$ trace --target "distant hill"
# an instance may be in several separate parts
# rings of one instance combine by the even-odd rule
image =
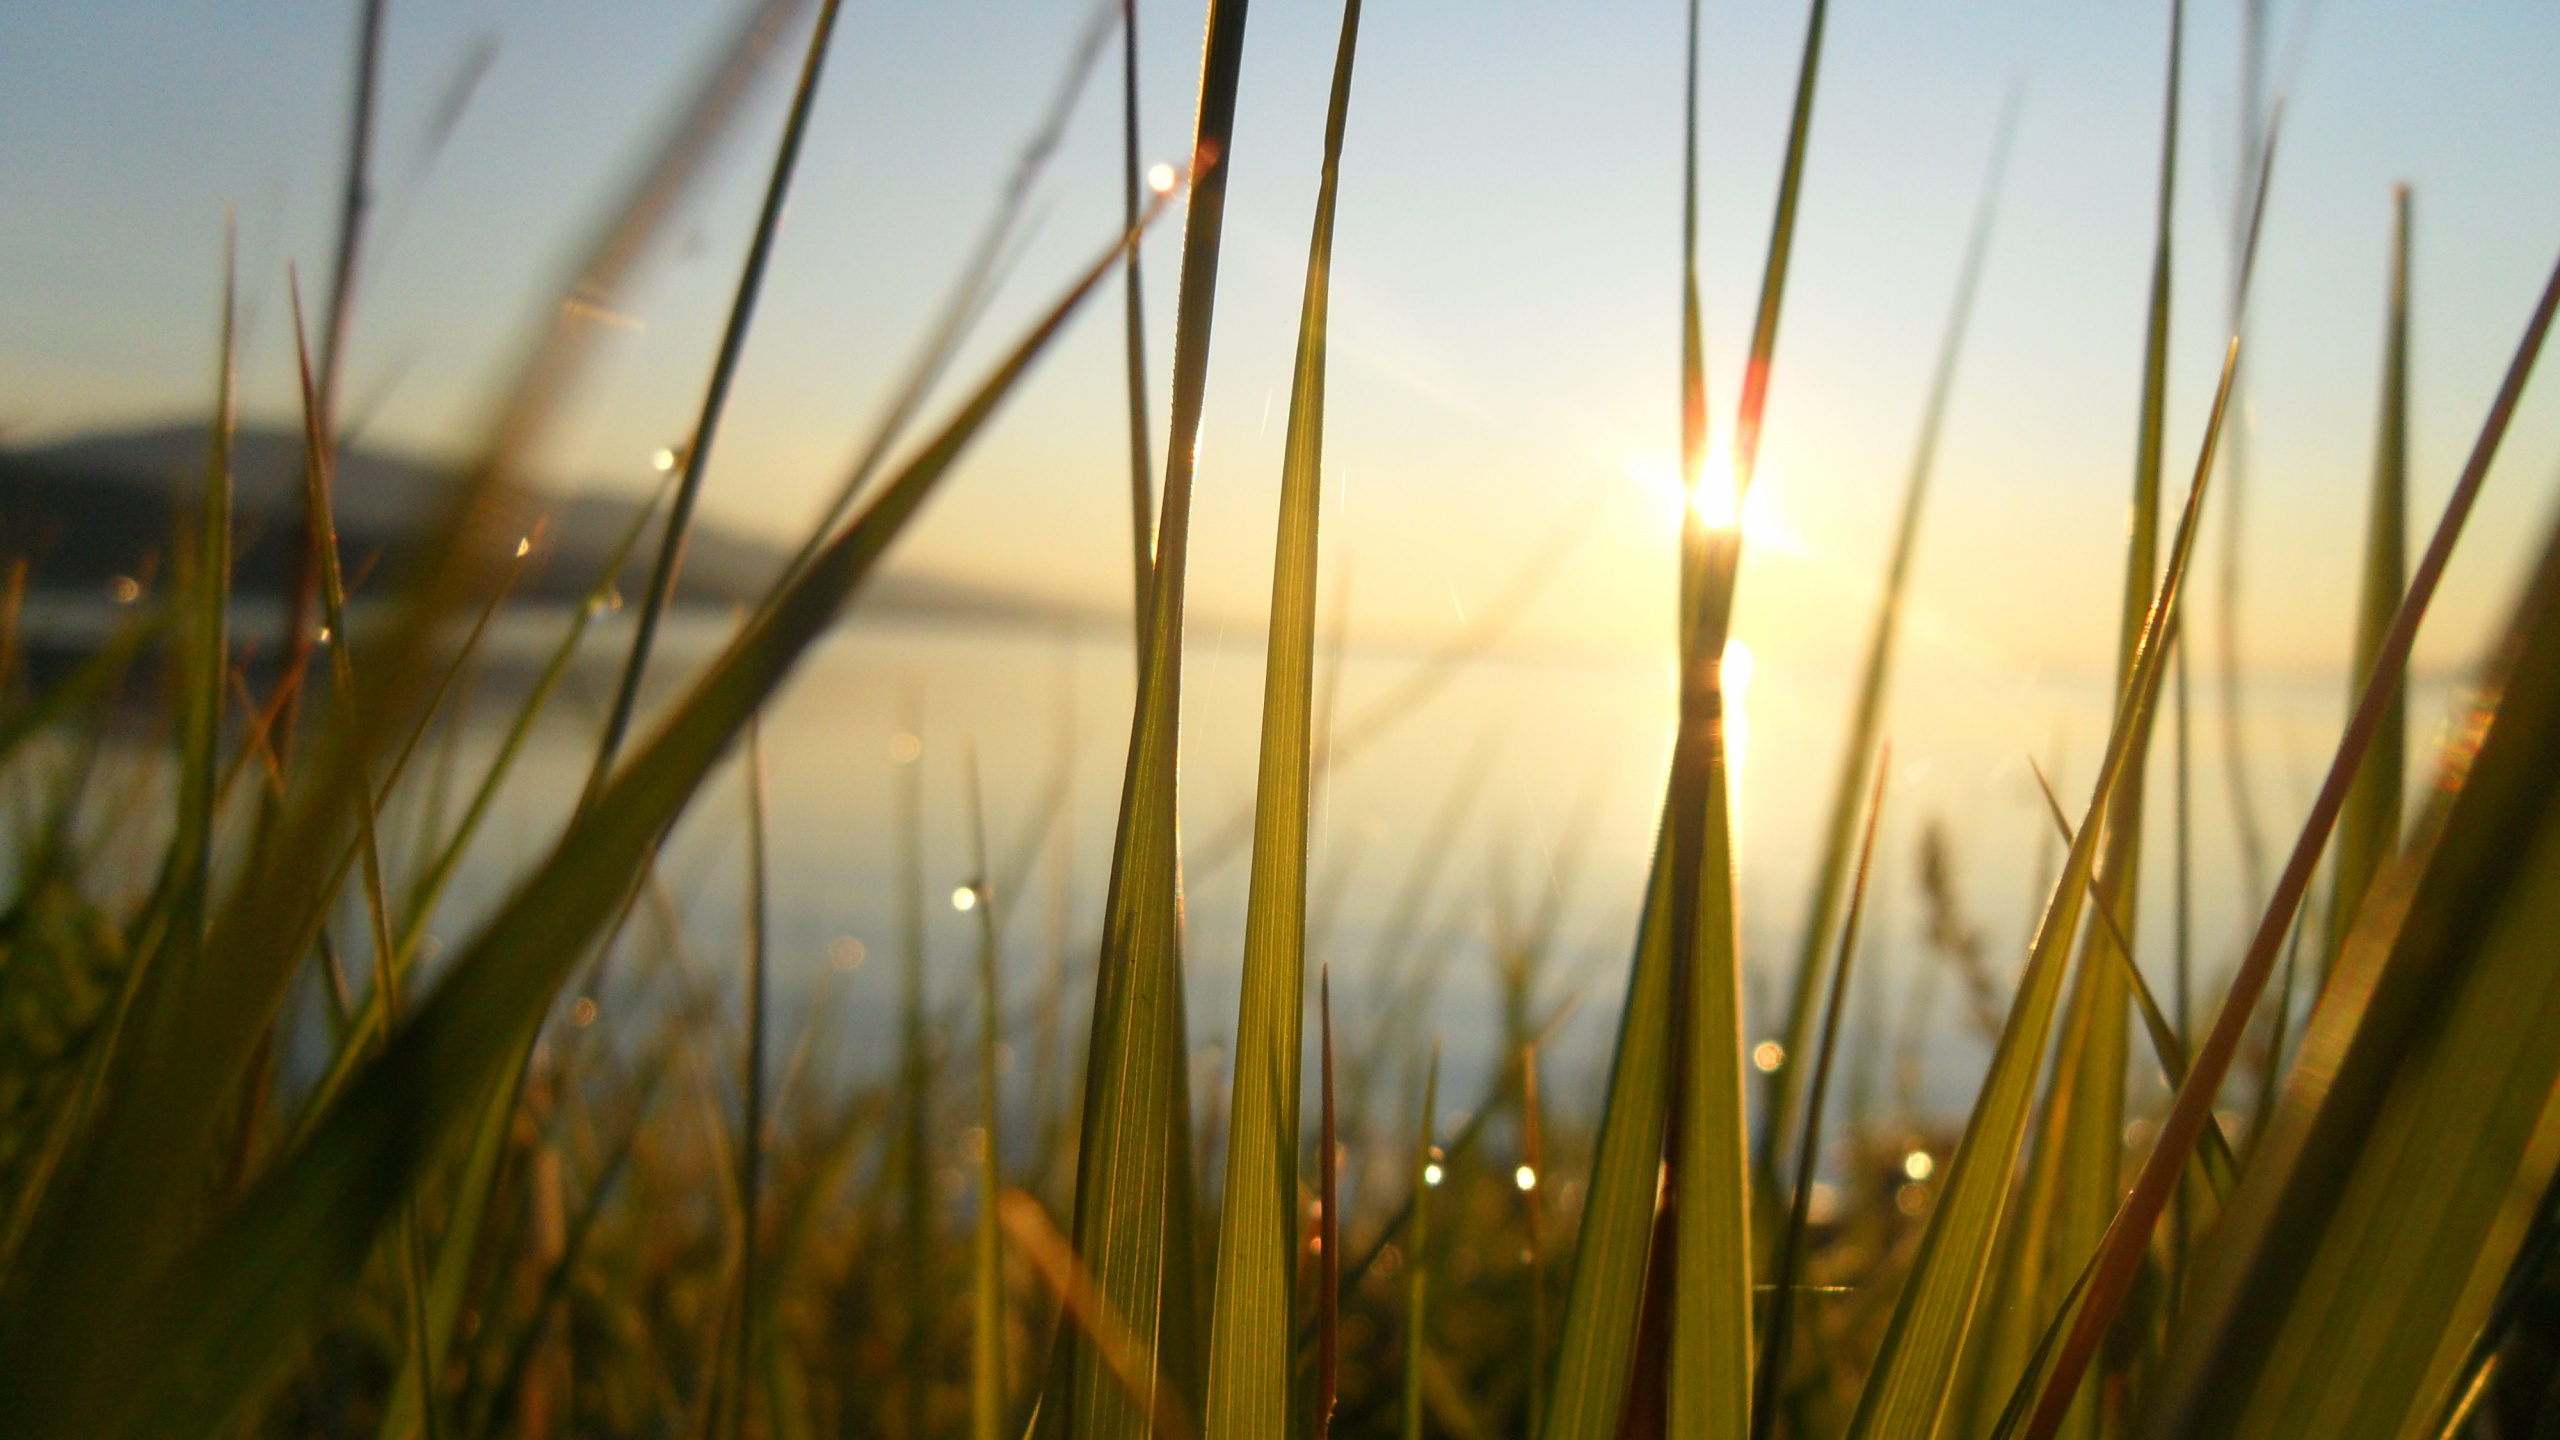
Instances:
[[[104,598],[118,579],[156,570],[203,483],[207,434],[199,423],[90,434],[43,447],[0,450],[0,559],[27,559],[31,588],[44,597]],[[342,559],[350,577],[370,576],[377,591],[412,558],[455,480],[449,472],[424,460],[354,448],[340,456],[334,498]],[[304,446],[298,430],[243,426],[233,443],[235,594],[246,604],[280,601],[288,588],[299,535]],[[589,491],[563,498],[534,494],[523,523],[547,518],[546,558],[518,590],[528,600],[571,600],[586,593],[637,510],[631,499]],[[1081,626],[1109,618],[1022,592],[894,569],[878,578],[862,600],[864,612],[938,616],[989,623]],[[676,597],[679,603],[723,605],[757,599],[787,557],[784,550],[697,519],[688,536]],[[656,521],[615,582],[628,595],[642,590],[655,549]]]

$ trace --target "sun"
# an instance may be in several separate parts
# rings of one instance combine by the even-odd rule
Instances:
[[[1663,505],[1663,519],[1675,532],[1686,521],[1684,512],[1693,511],[1700,522],[1711,530],[1732,531],[1738,525],[1750,547],[1800,557],[1807,553],[1805,542],[1778,517],[1771,495],[1779,488],[1768,464],[1762,461],[1748,495],[1736,504],[1740,487],[1729,446],[1711,445],[1696,486],[1683,485],[1678,460],[1657,454],[1633,456],[1624,461],[1624,472]]]

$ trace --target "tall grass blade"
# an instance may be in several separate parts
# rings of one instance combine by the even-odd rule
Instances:
[[[1123,1317],[1141,1345],[1150,1377],[1160,1371],[1174,1395],[1202,1394],[1185,1005],[1181,953],[1177,760],[1188,531],[1246,16],[1245,0],[1213,0],[1209,10],[1176,321],[1172,403],[1150,601],[1095,984],[1074,1210],[1075,1253],[1112,1310]],[[1042,1431],[1059,1424],[1072,1440],[1127,1440],[1146,1433],[1161,1407],[1138,1403],[1112,1383],[1088,1334],[1062,1331],[1059,1363],[1042,1404]]]
[[[2560,267],[2555,267],[2434,535],[2414,572],[2324,782],[2220,1011],[2128,1196],[2105,1235],[2101,1260],[2079,1318],[2026,1434],[2032,1440],[2050,1434],[2149,1247],[2150,1234],[2234,1059],[2357,770],[2402,678],[2415,633],[2508,427],[2560,303]]]
[[[1346,0],[1331,89],[1286,430],[1265,678],[1253,851],[1210,1341],[1206,1436],[1215,1440],[1297,1433],[1291,1419],[1298,1235],[1298,1174],[1314,671],[1330,279],[1340,172],[1362,0]],[[1320,1434],[1328,1421],[1321,1404],[1310,1425]],[[1329,1071],[1325,1090],[1329,1131],[1332,1099]],[[1338,1269],[1338,1254],[1321,1256],[1327,1269]]]
[[[1131,250],[1123,268],[1131,504],[1133,604],[1136,643],[1142,650],[1148,630],[1147,604],[1151,588],[1154,551],[1152,453],[1148,422],[1142,275],[1139,252]],[[1136,0],[1121,0],[1124,196],[1124,225],[1134,227],[1140,208],[1143,182],[1139,134],[1139,80]]]
[[[276,1167],[239,1208],[176,1259],[110,1282],[101,1271],[63,1266],[39,1278],[41,1327],[13,1318],[0,1338],[0,1397],[30,1436],[209,1429],[259,1389],[353,1275],[424,1166],[473,1114],[563,978],[631,893],[656,842],[751,715],[828,627],[973,438],[1119,258],[1123,237],[1086,271],[1002,361],[939,434],[835,541],[721,653],[652,737],[453,961],[445,980],[304,1144]]]
[[[213,859],[219,768],[219,743],[229,665],[228,619],[232,555],[232,447],[237,391],[235,235],[227,223],[215,401],[190,564],[181,572],[187,619],[176,653],[179,760],[175,835],[169,851],[171,871],[164,883],[168,892],[170,951],[160,963],[192,966],[204,941]]]
[[[1771,1295],[1750,1398],[1750,1440],[1769,1440],[1776,1432],[1778,1408],[1791,1343],[1798,1264],[1809,1228],[1816,1170],[1821,1153],[1822,1121],[1858,934],[1886,778],[1891,774],[1889,742],[1877,760],[1866,806],[1866,819],[1840,934],[1839,953],[1828,986],[1820,1045],[1807,1098],[1804,1129],[1797,1151],[1790,1212],[1770,1275]]]
[[[2405,549],[2408,433],[2408,344],[2411,217],[2409,188],[2402,184],[2393,190],[2393,248],[2376,451],[2351,674],[2358,688],[2372,669],[2400,599],[2406,571]],[[2406,750],[2407,698],[2401,691],[2387,705],[2370,744],[2368,756],[2351,787],[2339,821],[2321,973],[2324,980],[2352,929],[2358,909],[2374,877],[2398,850]]]
[[[1919,1440],[1935,1433],[1954,1392],[1959,1361],[1975,1324],[2012,1194],[2011,1183],[2097,855],[2098,837],[2134,753],[2146,745],[2165,669],[2166,638],[2173,633],[2212,463],[2227,412],[2235,344],[2227,354],[2201,446],[2200,460],[2136,654],[2131,683],[2122,692],[2090,804],[2056,877],[1987,1075],[1950,1163],[1849,1429],[1852,1440]]]
[[[1131,1402],[1150,1406],[1156,1432],[1170,1440],[1194,1440],[1183,1400],[1148,1362],[1148,1348],[1126,1319],[1114,1309],[1096,1281],[1032,1196],[1018,1190],[1005,1192],[997,1211],[1014,1244],[1060,1302],[1061,1323],[1075,1329],[1093,1346],[1108,1377]]]
[[[1783,1052],[1768,1082],[1755,1171],[1774,1183],[1783,1142],[1794,1126],[1800,1057],[1811,1041],[1819,976],[1846,894],[1859,804],[1879,739],[1909,574],[1958,364],[1996,216],[2022,91],[2012,88],[1997,124],[1990,162],[1967,241],[1952,305],[1935,363],[1875,615],[1872,622],[1840,766],[1835,778],[1814,886],[1803,922],[1780,1041]]]
[[[1341,1151],[1337,1119],[1332,1017],[1328,968],[1319,971],[1319,1012],[1321,1023],[1321,1122],[1319,1136],[1318,1226],[1315,1239],[1318,1252],[1317,1298],[1318,1359],[1311,1431],[1316,1440],[1327,1440],[1331,1432],[1337,1397],[1340,1357],[1340,1247],[1341,1243],[1339,1162]]]
[[[2121,787],[2108,809],[2091,907],[2102,919],[2083,936],[2083,956],[2063,1014],[2058,1056],[2039,1147],[2052,1147],[2053,1186],[2040,1199],[2049,1208],[2026,1223],[2046,1238],[2031,1315],[2037,1320],[2060,1313],[2064,1295],[2098,1244],[2119,1197],[2130,1039],[2128,973],[2137,971],[2133,941],[2139,917],[2143,825],[2149,746],[2131,752]],[[2128,684],[2154,587],[2159,534],[2173,281],[2173,223],[2178,151],[2185,0],[2172,0],[2136,459],[2121,604],[2117,678],[2120,693]],[[2096,1440],[2101,1418],[2094,1387],[2081,1395],[2066,1424],[2074,1440]],[[2112,950],[2122,963],[2102,958]]]
[[[590,796],[613,766],[636,707],[639,689],[661,618],[671,600],[685,538],[732,383],[754,316],[764,276],[775,243],[841,0],[819,0],[817,14],[750,243],[694,427],[682,447],[681,471],[637,618],[631,648],[609,710],[589,782]]]

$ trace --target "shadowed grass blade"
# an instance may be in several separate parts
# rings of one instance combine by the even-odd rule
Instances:
[[[1208,1440],[1234,1440],[1296,1432],[1291,1422],[1298,1231],[1298,1173],[1314,670],[1330,281],[1340,170],[1362,0],[1346,0],[1333,76],[1286,430],[1264,688],[1254,846],[1248,897],[1223,1204],[1220,1215],[1206,1395]],[[1321,1395],[1311,1426],[1320,1436],[1327,1423]],[[1321,1264],[1337,1270],[1339,1256],[1327,1251]],[[1329,1072],[1325,1089],[1329,1130],[1332,1096]]]
[[[0,1343],[8,1406],[30,1436],[210,1429],[260,1388],[354,1274],[421,1170],[472,1114],[590,942],[623,906],[657,842],[739,731],[831,624],[972,439],[1118,259],[1125,236],[1092,265],[990,375],[949,424],[803,574],[733,640],[664,723],[453,962],[446,979],[309,1140],[255,1189],[243,1206],[172,1264],[85,1292],[43,1291],[45,1327],[12,1323]]]

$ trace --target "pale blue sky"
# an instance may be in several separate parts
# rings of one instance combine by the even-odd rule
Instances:
[[[2102,664],[2110,651],[2133,417],[2167,7],[1836,0],[1771,419],[1766,494],[1802,553],[1760,552],[1747,579],[1741,632],[1775,659],[1828,660],[1854,646],[2002,92],[2028,82],[2017,156],[1945,448],[1918,584],[1914,654],[2004,672]],[[1627,472],[1660,465],[1674,438],[1680,5],[1369,0],[1351,120],[1338,257],[1328,475],[1363,619],[1382,638],[1444,634],[1595,490],[1607,507],[1529,627],[1542,642],[1656,647],[1668,618],[1669,510]],[[2319,668],[2343,651],[2371,441],[2390,183],[2417,185],[2416,446],[2421,507],[2442,496],[2560,239],[2560,9],[2523,3],[2434,6],[2339,0],[2277,9],[2278,36],[2301,34],[2253,335],[2252,649],[2275,665]],[[252,412],[279,413],[290,390],[281,269],[325,269],[353,0],[21,2],[0,20],[0,421],[25,438],[199,408],[207,391],[222,210],[240,213]],[[379,166],[384,190],[347,388],[358,399],[397,373],[377,434],[425,450],[467,439],[488,377],[570,239],[726,21],[714,7],[663,0],[393,0]],[[1086,15],[1084,0],[969,0],[887,7],[852,0],[705,506],[731,523],[787,534],[840,468],[951,274]],[[1260,0],[1252,12],[1201,482],[1195,592],[1204,610],[1250,616],[1264,595],[1287,375],[1336,7]],[[1126,564],[1117,300],[1108,296],[1051,359],[911,541],[915,561],[1076,597],[1118,597]],[[780,111],[772,96],[635,301],[646,331],[616,342],[551,457],[564,476],[632,485],[688,423]],[[1802,17],[1800,6],[1709,0],[1703,129],[1709,368],[1722,428],[1754,295]],[[2234,148],[2236,4],[2191,8],[2171,468],[2182,487],[2220,340]],[[2467,659],[2553,507],[2560,390],[2536,387],[2433,628],[2435,659]],[[972,354],[984,355],[1106,235],[1118,212],[1116,71],[1106,65],[1044,187],[1042,228]],[[1199,40],[1197,6],[1141,0],[1148,155],[1185,150]],[[460,63],[487,36],[498,56],[443,156],[420,175],[420,133]],[[1176,239],[1170,227],[1149,248],[1159,438]]]

